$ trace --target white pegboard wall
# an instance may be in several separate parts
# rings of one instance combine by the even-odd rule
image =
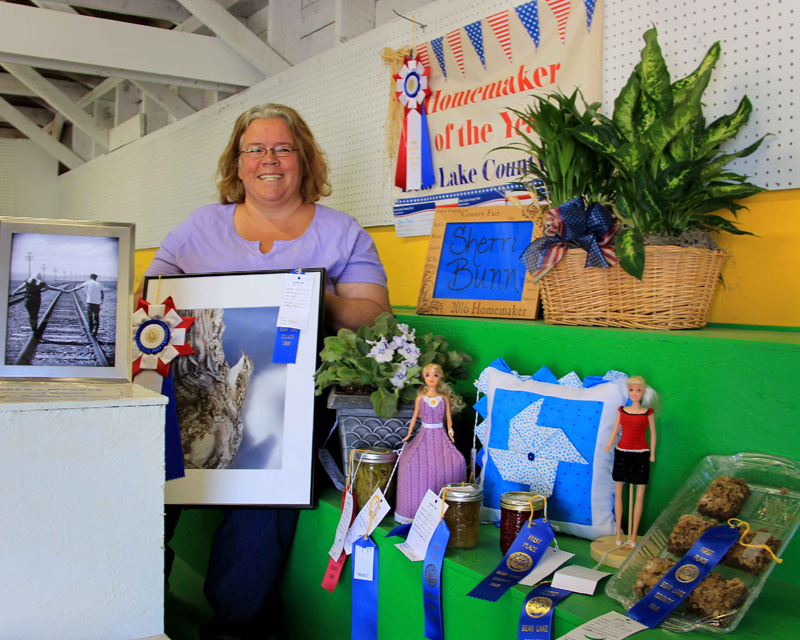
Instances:
[[[636,2],[605,0],[604,62],[604,110],[609,116],[613,111],[613,102],[639,59],[644,43],[642,35],[653,24],[658,30],[658,40],[674,81],[691,73],[714,42],[720,41],[722,53],[704,95],[705,111],[707,122],[734,111],[745,94],[754,106],[750,119],[734,140],[723,145],[728,152],[741,150],[767,134],[771,134],[754,155],[731,162],[731,170],[750,176],[752,182],[772,190],[800,187],[800,127],[795,126],[800,100],[797,78],[800,66],[797,50],[800,43],[800,0],[677,0],[670,2],[647,0]]]
[[[297,109],[308,122],[329,159],[333,194],[324,203],[352,214],[365,226],[392,224],[393,168],[387,166],[384,125],[390,77],[379,56],[383,47],[398,48],[412,42],[412,24],[399,18],[327,51],[226,100],[59,177],[59,217],[136,222],[138,248],[158,246],[166,233],[197,207],[217,200],[214,178],[216,164],[236,117],[249,106],[266,102],[285,103]],[[751,175],[756,183],[776,190],[800,184],[793,156],[800,141],[792,123],[796,90],[794,53],[797,31],[798,0],[756,2],[743,0],[678,0],[677,4],[650,0],[635,3],[621,0],[597,2],[605,17],[604,56],[604,101],[610,114],[614,98],[638,59],[643,42],[641,36],[652,23],[657,24],[661,44],[674,79],[692,71],[713,41],[722,40],[723,54],[705,95],[710,119],[732,111],[746,92],[754,105],[754,113],[744,131],[734,141],[733,149],[740,149],[768,131],[776,134],[753,156],[736,162],[733,169]],[[415,18],[427,27],[416,30],[416,43],[428,41],[498,11],[521,5],[525,0],[439,0],[414,11]],[[570,21],[586,12],[582,0],[572,0]],[[544,2],[538,2],[540,14],[550,10]]]

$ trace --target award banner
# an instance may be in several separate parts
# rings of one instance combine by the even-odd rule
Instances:
[[[493,572],[476,586],[468,595],[475,598],[495,602],[509,589],[530,573],[541,559],[555,536],[550,522],[541,518],[524,525],[501,562]]]
[[[439,523],[428,546],[423,566],[423,600],[425,620],[425,639],[430,640],[443,640],[443,630],[441,596],[441,577],[443,561],[450,535],[449,529],[443,518]]]
[[[676,565],[636,604],[626,613],[629,617],[650,628],[658,626],[714,568],[740,536],[737,527],[732,525],[721,525],[707,530]]]
[[[549,640],[552,636],[552,620],[555,608],[558,603],[572,593],[568,590],[556,588],[549,584],[542,584],[532,590],[526,598],[521,611],[519,622],[518,640]]]
[[[520,179],[530,158],[519,151],[494,149],[523,140],[522,135],[536,135],[522,123],[513,109],[524,110],[532,95],[561,90],[570,94],[577,86],[589,103],[602,100],[602,61],[603,1],[567,0],[540,2],[534,0],[516,5],[472,23],[460,26],[447,34],[417,46],[413,56],[430,69],[428,76],[429,95],[424,103],[432,154],[434,185],[423,192],[407,193],[414,198],[430,196],[432,210],[443,194],[490,188],[503,189],[503,185]],[[427,235],[430,231],[431,213],[409,214],[399,189],[396,210],[404,212],[398,235]],[[412,224],[416,216],[421,224]]]

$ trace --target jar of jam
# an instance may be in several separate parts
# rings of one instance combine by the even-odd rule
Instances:
[[[387,448],[371,450],[354,450],[353,457],[353,471],[356,475],[351,480],[356,510],[360,510],[369,500],[376,488],[380,487],[390,504],[394,504],[393,492],[395,483],[393,482],[387,495],[387,486],[397,459],[397,452]]]
[[[481,507],[483,492],[479,485],[467,483],[453,483],[445,486],[446,490],[443,494],[448,507],[444,515],[444,519],[449,529],[450,533],[448,548],[461,549],[471,549],[476,547],[478,543]]]
[[[522,527],[526,525],[531,515],[531,503],[533,507],[533,519],[541,518],[544,512],[544,497],[528,492],[508,492],[503,494],[500,501],[501,513],[500,552],[505,555],[516,538]]]

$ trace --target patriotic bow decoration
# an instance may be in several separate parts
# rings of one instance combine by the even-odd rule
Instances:
[[[194,321],[194,317],[181,317],[176,311],[172,297],[167,297],[162,304],[151,304],[140,298],[133,319],[134,334],[133,355],[133,377],[143,370],[153,370],[165,377],[169,376],[170,363],[175,357],[194,353],[193,349],[186,341],[186,332]]]
[[[616,221],[609,208],[594,202],[587,209],[582,198],[577,197],[547,212],[545,224],[544,236],[533,241],[523,252],[520,259],[533,276],[533,282],[538,282],[559,262],[570,246],[584,249],[587,253],[586,267],[609,268],[618,262],[614,249],[613,241],[616,230]]]
[[[397,96],[404,108],[404,118],[399,147],[395,182],[396,186],[404,190],[415,190],[427,188],[433,185],[435,180],[431,158],[431,151],[424,104],[425,98],[429,95],[428,82],[429,69],[416,59],[406,58],[403,66],[399,72],[392,77],[396,80]]]

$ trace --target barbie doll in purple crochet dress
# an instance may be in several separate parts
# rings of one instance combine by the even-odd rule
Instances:
[[[415,410],[409,425],[409,431],[404,441],[408,441],[411,437],[417,418],[421,419],[422,425],[414,439],[403,449],[398,465],[397,503],[395,511],[395,520],[400,523],[410,523],[428,489],[437,494],[447,483],[466,481],[466,461],[454,444],[451,413],[451,405],[461,405],[461,401],[443,380],[443,372],[439,365],[433,363],[423,367],[422,374],[425,385],[416,399]]]

